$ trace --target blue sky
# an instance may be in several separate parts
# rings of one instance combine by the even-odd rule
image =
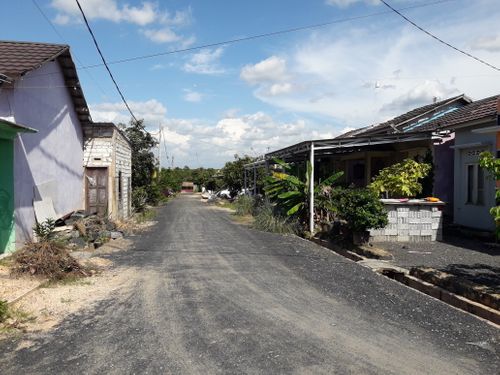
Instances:
[[[350,129],[383,121],[414,107],[461,93],[476,99],[500,93],[500,74],[442,45],[415,29],[393,13],[376,14],[388,11],[378,0],[265,0],[242,1],[218,0],[125,1],[117,0],[80,0],[105,56],[111,62],[126,58],[174,50],[286,29],[368,15],[372,16],[308,30],[119,64],[110,66],[134,112],[145,120],[152,132],[163,126],[162,165],[171,165],[173,155],[175,166],[203,166],[220,167],[236,153],[255,155],[307,139],[331,137]],[[84,68],[101,62],[73,0],[34,0],[56,28],[56,33],[31,0],[7,1],[3,8],[2,39],[66,43],[70,46],[94,121],[128,122],[129,117],[103,67]],[[442,38],[500,67],[500,9],[496,0],[453,0],[425,6],[433,0],[389,0],[394,7],[421,6],[403,11],[407,16]]]

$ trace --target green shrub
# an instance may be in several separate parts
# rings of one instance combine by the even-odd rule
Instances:
[[[135,211],[138,212],[142,212],[145,210],[147,203],[148,198],[148,194],[146,188],[144,187],[138,187],[133,190],[132,195],[132,207],[133,205]]]
[[[422,185],[419,181],[428,175],[432,167],[430,164],[417,162],[411,159],[405,159],[404,161],[395,164],[389,167],[382,169],[379,173],[373,180],[369,187],[379,194],[381,193],[385,193],[394,198],[409,197],[414,197],[422,192]]]
[[[276,233],[287,234],[297,234],[299,231],[299,227],[298,222],[296,219],[276,213],[273,206],[270,202],[266,201],[258,209],[255,216],[254,221],[254,227],[259,230]]]
[[[234,209],[235,207],[236,215],[242,216],[246,215],[250,215],[254,213],[254,198],[250,196],[246,195],[241,195],[243,196],[240,196],[234,201],[233,205]]]
[[[40,241],[45,241],[49,240],[53,237],[55,226],[55,222],[53,219],[49,218],[47,220],[41,223],[36,223],[33,229],[37,239]]]
[[[353,232],[363,232],[369,229],[376,229],[385,227],[388,222],[387,213],[375,192],[369,189],[343,189],[337,191],[334,198],[337,202],[338,214],[340,218],[346,220],[349,229]]]

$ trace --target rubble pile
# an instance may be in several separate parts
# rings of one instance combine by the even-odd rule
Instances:
[[[110,220],[96,215],[87,215],[81,211],[76,211],[64,219],[60,226],[56,227],[57,236],[59,239],[67,241],[71,247],[82,248],[89,246],[96,248],[101,247],[105,242],[123,237],[123,232],[117,229],[116,224]]]

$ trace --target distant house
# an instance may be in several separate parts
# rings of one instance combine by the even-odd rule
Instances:
[[[84,125],[84,156],[83,161],[85,177],[84,185],[85,189],[85,208],[88,213],[96,213],[114,218],[127,218],[131,211],[131,179],[132,167],[131,156],[132,152],[130,142],[122,131],[114,123],[91,123]]]
[[[34,202],[42,201],[51,205],[57,214],[65,214],[81,207],[83,200],[83,165],[83,135],[82,126],[90,122],[89,111],[68,46],[42,43],[0,41],[0,118],[4,120],[2,127],[22,131],[12,137],[13,159],[4,159],[12,165],[13,177],[6,168],[0,169],[0,182],[12,178],[14,197],[13,202],[15,225],[13,225],[16,243],[21,244],[31,238],[35,219]],[[28,134],[26,128],[34,129],[36,133]],[[6,247],[2,246],[0,253],[5,251]],[[4,212],[5,207],[0,207],[0,211]]]
[[[193,193],[195,189],[195,186],[193,182],[189,182],[185,181],[186,182],[182,182],[181,188],[181,192],[184,193]]]

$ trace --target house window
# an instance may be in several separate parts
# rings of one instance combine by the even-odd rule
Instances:
[[[465,166],[466,170],[466,204],[479,205],[484,205],[484,200],[485,177],[484,170],[477,164],[468,164]]]
[[[119,171],[118,176],[118,199],[121,204],[122,198],[122,173],[123,172]]]

